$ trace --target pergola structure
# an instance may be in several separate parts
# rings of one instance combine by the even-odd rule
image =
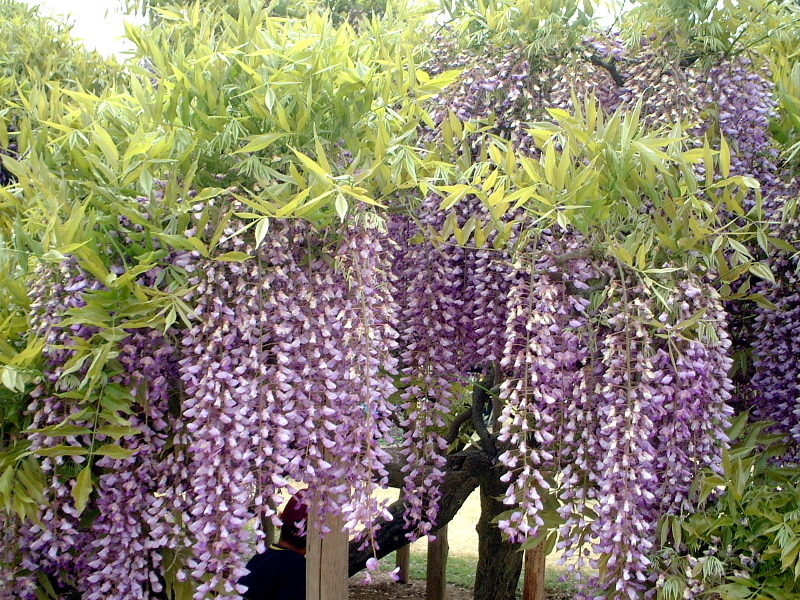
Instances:
[[[329,517],[324,524],[331,530],[326,534],[321,536],[321,528],[315,517],[315,511],[311,506],[306,557],[306,600],[348,600],[348,534],[343,529],[343,523],[340,517]],[[445,525],[435,532],[435,539],[428,542],[426,578],[426,600],[446,600],[446,567],[449,550],[448,539],[448,527]],[[545,556],[543,544],[525,552],[523,600],[544,600]],[[409,579],[410,545],[406,545],[396,552],[397,565],[400,569],[399,583],[407,583]]]

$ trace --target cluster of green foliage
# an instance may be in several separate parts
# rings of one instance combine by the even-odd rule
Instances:
[[[85,239],[57,240],[41,231],[52,231],[52,220],[67,219],[80,206],[89,214],[125,215],[151,229],[153,237],[177,233],[188,224],[189,197],[196,203],[230,191],[252,211],[237,216],[256,226],[268,217],[300,217],[322,224],[344,217],[353,201],[376,205],[399,189],[414,186],[431,170],[414,144],[417,127],[431,119],[423,107],[424,101],[454,79],[452,72],[433,79],[419,69],[412,24],[389,31],[378,21],[356,35],[347,23],[336,29],[327,18],[315,14],[301,21],[273,18],[266,9],[252,10],[248,2],[240,2],[237,16],[199,4],[159,9],[161,24],[148,32],[130,27],[127,33],[137,45],[136,61],[145,66],[130,65],[130,91],[91,93],[53,85],[33,91],[22,99],[26,110],[16,138],[26,161],[6,161],[20,183],[6,194],[9,203],[16,202],[16,212],[6,211],[3,216],[26,214],[30,234],[44,245],[25,249],[39,255]],[[157,214],[136,215],[135,198],[152,199],[159,196]],[[208,254],[206,239],[186,242]],[[91,227],[77,229],[93,236]]]
[[[313,12],[329,11],[335,23],[339,24],[343,21],[356,19],[363,16],[368,18],[373,14],[380,18],[385,14],[391,3],[387,0],[304,0],[300,2],[293,0],[253,0],[248,3],[251,10],[267,9],[272,16],[292,18],[303,18]],[[134,13],[149,14],[153,19],[158,19],[158,9],[167,7],[175,4],[174,0],[122,0],[122,6],[129,14]],[[238,16],[238,0],[212,0],[204,4],[206,8],[215,8],[224,10],[234,16]]]
[[[21,109],[15,102],[19,96],[27,94],[33,86],[51,82],[70,89],[81,89],[96,93],[125,81],[123,67],[116,60],[104,58],[96,52],[90,52],[71,36],[71,28],[67,23],[42,15],[37,7],[30,7],[12,0],[0,0],[0,97],[3,101],[0,111],[0,144],[5,148],[9,143],[7,127],[13,124],[13,114]]]
[[[800,6],[792,0],[727,0],[723,2],[707,2],[703,0],[682,0],[656,1],[644,0],[635,3],[632,9],[621,14],[619,21],[623,38],[632,45],[639,45],[641,39],[647,39],[653,46],[667,46],[678,61],[713,60],[718,57],[746,56],[767,67],[776,86],[776,96],[779,102],[779,113],[773,123],[773,135],[784,147],[788,158],[793,158],[800,148],[797,141],[800,130],[800,56],[797,51],[800,46]]]
[[[800,474],[796,468],[775,466],[775,461],[785,450],[780,436],[766,433],[769,423],[747,423],[748,414],[741,414],[732,425],[731,438],[736,442],[723,454],[722,473],[705,472],[695,483],[700,500],[698,511],[690,516],[665,518],[660,525],[662,548],[656,561],[666,575],[658,593],[661,600],[677,600],[686,597],[685,592],[715,594],[724,600],[759,598],[774,600],[788,600],[800,596]]]
[[[773,281],[773,274],[746,247],[752,240],[765,252],[782,241],[766,234],[757,180],[730,174],[730,150],[724,138],[719,150],[712,149],[707,139],[701,148],[692,147],[678,123],[672,130],[650,130],[641,123],[639,110],[605,116],[593,98],[582,104],[575,98],[575,114],[553,109],[548,111],[552,121],[533,123],[531,131],[542,153],[542,160],[522,156],[500,140],[485,145],[482,155],[473,163],[466,152],[459,158],[459,181],[448,185],[433,185],[442,197],[442,210],[446,210],[468,195],[474,195],[489,207],[489,218],[483,221],[476,215],[459,228],[454,215],[448,217],[440,234],[442,242],[453,236],[459,244],[481,247],[492,237],[497,248],[511,240],[516,221],[508,216],[522,208],[535,226],[529,230],[530,236],[547,227],[574,228],[586,235],[587,243],[639,274],[643,282],[659,296],[668,289],[670,274],[693,268],[699,262],[707,271],[720,274],[724,296],[731,295],[730,285],[749,273]],[[470,132],[445,122],[443,129],[446,145],[457,143]],[[750,210],[744,210],[744,198],[751,192],[759,199]],[[524,235],[514,238],[518,247],[526,247],[528,238]],[[705,175],[700,179],[693,165],[702,165]],[[730,223],[725,215],[740,217]]]
[[[593,4],[587,0],[440,0],[439,5],[443,14],[448,15],[456,33],[465,37],[467,45],[477,49],[490,45],[501,47],[525,45],[531,58],[546,53],[552,55],[556,48],[568,49],[576,45],[590,28],[594,11]]]
[[[656,44],[666,44],[685,54],[711,54],[729,56],[757,50],[761,52],[769,48],[790,48],[797,35],[800,18],[800,11],[796,3],[789,0],[727,0],[723,2],[708,2],[704,0],[670,0],[663,2],[652,2],[646,0],[636,3],[632,9],[623,13],[621,17],[622,32],[626,39],[638,44],[640,39],[645,38]]]
[[[57,88],[70,93],[101,93],[124,83],[127,77],[121,64],[89,50],[70,36],[71,28],[68,24],[41,14],[39,10],[11,0],[0,0],[0,148],[12,156],[4,156],[4,166],[16,163],[15,158],[29,146],[29,134],[19,131],[21,123],[29,118],[32,98],[45,97]],[[40,247],[28,232],[28,221],[21,215],[26,203],[19,191],[11,186],[0,188],[0,294],[4,299],[0,309],[0,443],[5,443],[11,435],[27,426],[22,417],[29,398],[24,390],[35,379],[42,346],[41,342],[27,336],[29,304],[25,280],[19,275],[28,267],[30,254],[15,245],[13,240],[26,240],[35,247]],[[39,496],[42,482],[30,477],[25,498]],[[2,490],[10,479],[10,473],[0,484]]]

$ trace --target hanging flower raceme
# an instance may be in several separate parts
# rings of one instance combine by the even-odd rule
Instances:
[[[40,572],[63,582],[74,582],[87,598],[148,598],[162,589],[164,570],[161,560],[163,547],[177,547],[182,527],[174,506],[167,505],[164,497],[178,489],[170,473],[180,452],[166,453],[175,424],[169,413],[169,394],[174,390],[175,350],[159,331],[136,329],[121,343],[114,367],[97,392],[97,400],[80,407],[70,389],[88,374],[88,360],[76,361],[78,345],[89,343],[101,330],[95,327],[61,324],[68,310],[75,317],[85,308],[86,298],[104,294],[99,283],[67,259],[57,266],[41,266],[39,285],[33,286],[32,319],[35,331],[47,340],[45,382],[34,391],[32,448],[42,455],[42,468],[53,480],[45,490],[46,502],[39,524],[20,526],[20,536],[28,550],[21,557],[21,566],[34,573]],[[97,493],[86,510],[95,516],[87,520],[76,506],[77,473],[98,474]],[[23,589],[25,577],[20,575],[14,592],[21,598],[33,597],[33,588]],[[98,427],[88,410],[107,411],[103,421],[114,420]],[[140,284],[154,286],[159,272],[142,275]],[[131,406],[126,399],[136,400]]]
[[[498,458],[508,470],[502,479],[510,483],[503,502],[520,508],[499,525],[511,539],[518,542],[537,535],[542,522],[540,514],[543,508],[541,494],[547,492],[560,465],[559,446],[570,432],[561,431],[571,415],[563,413],[574,390],[580,382],[579,370],[587,355],[586,322],[587,299],[569,293],[568,286],[587,288],[586,282],[597,273],[585,259],[571,260],[567,258],[576,246],[575,236],[565,234],[563,243],[546,233],[531,252],[521,257],[515,265],[516,275],[508,299],[509,306],[501,365],[507,377],[502,386],[500,395],[505,404],[500,421],[499,440],[507,445],[507,450]]]
[[[183,405],[187,428],[191,499],[187,513],[194,557],[188,564],[194,576],[204,579],[196,594],[232,595],[243,568],[248,533],[243,527],[253,516],[277,518],[272,507],[281,502],[280,490],[306,485],[319,507],[316,516],[323,523],[329,515],[343,515],[347,528],[371,534],[384,507],[373,498],[375,488],[386,485],[386,464],[391,457],[380,447],[390,429],[392,409],[387,400],[394,392],[396,310],[391,292],[388,243],[378,231],[354,227],[343,229],[329,254],[324,240],[309,225],[278,223],[257,249],[229,229],[223,250],[245,251],[254,257],[242,263],[205,260],[192,267],[197,324],[184,335],[181,365],[187,398]]]
[[[405,518],[412,531],[407,535],[412,539],[430,533],[436,522],[447,444],[441,433],[453,399],[454,384],[468,382],[471,356],[463,354],[459,345],[463,336],[458,325],[465,307],[464,249],[454,245],[440,246],[429,241],[429,231],[438,231],[444,217],[438,209],[439,199],[431,194],[423,203],[423,232],[398,231],[406,235],[420,233],[417,244],[409,243],[408,239],[399,241],[409,249],[404,271],[397,273],[398,298],[405,300],[400,310],[401,382],[401,398],[405,419],[401,426],[405,431],[401,452],[407,462],[403,465],[404,481],[403,493],[408,506]]]
[[[44,380],[31,394],[33,400],[28,409],[32,416],[31,429],[40,431],[30,434],[31,449],[42,455],[41,467],[50,483],[44,488],[44,500],[39,523],[24,522],[20,527],[18,546],[23,549],[18,565],[32,573],[41,572],[62,581],[62,576],[73,577],[79,575],[82,566],[79,555],[89,539],[80,526],[80,517],[73,495],[77,483],[75,477],[85,466],[85,448],[91,445],[90,424],[75,403],[58,394],[74,387],[86,373],[88,366],[84,360],[76,363],[76,343],[86,342],[96,331],[84,325],[63,325],[67,312],[82,308],[85,304],[81,293],[100,288],[98,282],[78,267],[72,259],[55,265],[43,265],[39,267],[37,280],[31,288],[32,332],[46,340],[44,355],[46,363]],[[36,597],[28,576],[20,576],[13,589],[24,599]]]
[[[731,361],[727,354],[730,343],[724,328],[725,314],[715,291],[694,277],[678,282],[664,305],[658,297],[610,264],[591,258],[582,241],[566,231],[560,243],[545,235],[534,252],[522,256],[516,264],[517,276],[508,298],[509,308],[502,363],[507,378],[500,391],[504,406],[499,437],[506,448],[500,459],[508,470],[503,479],[509,483],[504,502],[512,508],[499,525],[514,542],[541,535],[544,493],[555,493],[561,504],[560,550],[575,572],[587,566],[584,548],[603,558],[604,578],[592,584],[614,597],[636,598],[648,590],[649,551],[654,547],[658,517],[691,509],[690,486],[699,468],[719,466],[719,445],[725,441],[731,384],[727,376]]]
[[[361,227],[348,229],[337,252],[339,277],[343,278],[347,293],[336,315],[329,315],[341,328],[340,338],[346,367],[340,386],[338,407],[350,406],[345,427],[334,429],[326,445],[327,449],[337,448],[336,459],[347,467],[344,474],[348,495],[342,511],[348,529],[365,532],[368,543],[375,530],[377,516],[388,516],[384,503],[377,500],[375,492],[387,486],[388,477],[385,467],[392,459],[383,447],[389,444],[394,408],[387,400],[396,392],[394,381],[397,361],[392,352],[397,348],[397,307],[393,297],[391,276],[392,240],[377,231]]]
[[[17,515],[13,515],[3,512],[0,516],[0,600],[35,599],[36,595],[37,582],[34,573],[23,575],[17,571],[20,560],[26,560],[21,556],[20,541],[26,539],[29,523],[23,521]],[[35,564],[35,561],[28,558],[29,564]]]
[[[114,445],[111,439],[118,438],[119,453],[130,453],[128,457],[102,456],[95,465],[104,471],[99,480],[95,506],[98,514],[91,528],[92,539],[85,549],[85,586],[84,597],[88,600],[146,599],[163,590],[164,573],[163,552],[165,548],[176,549],[183,540],[179,506],[163,497],[168,489],[173,496],[179,483],[171,478],[174,462],[180,458],[180,452],[169,453],[170,435],[179,425],[169,411],[170,394],[174,391],[174,383],[170,381],[177,371],[177,351],[160,331],[152,330],[145,333],[135,332],[123,343],[119,359],[124,371],[109,385],[118,385],[129,391],[132,397],[141,399],[142,410],[128,417],[129,426],[108,427],[96,436],[97,443]]]
[[[189,501],[185,516],[191,536],[193,558],[187,563],[193,577],[200,581],[193,596],[199,600],[208,596],[233,599],[237,597],[236,582],[246,573],[243,562],[248,553],[248,536],[245,526],[251,517],[250,502],[254,478],[250,467],[255,455],[250,439],[262,428],[257,409],[263,379],[258,349],[264,342],[260,337],[257,287],[250,282],[259,275],[257,266],[208,260],[198,262],[193,270],[196,278],[195,307],[198,322],[183,335],[180,369],[186,396],[183,407],[188,439]],[[245,242],[235,237],[228,242],[232,248],[241,248]]]
[[[783,460],[793,463],[800,458],[800,337],[797,330],[800,317],[800,279],[796,257],[781,253],[772,257],[773,272],[777,274],[776,286],[765,282],[757,285],[755,291],[764,293],[765,297],[774,304],[774,308],[768,307],[758,307],[752,328],[753,336],[754,369],[751,381],[754,417],[774,422],[773,430],[785,434],[789,447]]]

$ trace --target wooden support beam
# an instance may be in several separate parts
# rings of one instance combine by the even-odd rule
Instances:
[[[545,561],[546,557],[544,552],[545,542],[542,542],[533,549],[525,551],[524,570],[523,600],[544,600],[545,596]]]
[[[426,579],[426,600],[446,600],[446,566],[448,555],[449,547],[447,539],[447,527],[446,525],[435,532],[436,539],[428,544],[427,566]]]
[[[318,521],[316,507],[319,503],[313,502],[310,507],[307,543],[306,568],[306,600],[348,600],[348,534],[343,531],[343,519],[339,516],[328,516],[325,523],[330,530],[324,537],[320,532],[321,525]]]
[[[410,579],[410,543],[396,550],[396,565],[399,569],[397,582],[405,584],[408,583]]]

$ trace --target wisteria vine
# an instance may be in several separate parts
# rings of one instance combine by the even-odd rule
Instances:
[[[32,445],[48,483],[38,522],[3,515],[1,598],[35,598],[37,572],[79,590],[85,599],[159,598],[169,581],[191,582],[194,598],[236,598],[251,546],[248,524],[255,523],[255,547],[264,548],[263,520],[276,517],[283,492],[307,486],[322,521],[341,514],[348,530],[370,544],[385,507],[373,494],[386,484],[392,431],[401,428],[409,538],[435,530],[447,449],[443,431],[458,395],[490,368],[501,376],[499,432],[510,513],[499,525],[513,542],[542,534],[543,493],[554,493],[560,504],[559,548],[576,569],[602,566],[605,576],[592,583],[608,596],[635,598],[653,595],[649,564],[658,516],[691,509],[690,486],[699,468],[718,468],[732,393],[727,316],[707,274],[676,271],[669,290],[654,290],[572,228],[539,231],[522,217],[512,235],[518,242],[524,229],[537,232],[520,247],[467,247],[428,234],[441,230],[445,219],[438,195],[430,193],[413,216],[394,214],[386,221],[365,209],[325,232],[298,221],[275,219],[258,241],[246,224],[231,220],[217,241],[218,259],[195,250],[165,251],[162,265],[138,277],[138,285],[158,291],[169,268],[186,277],[189,315],[165,328],[124,328],[98,397],[118,421],[117,427],[96,428],[85,401],[69,393],[90,371],[90,362],[75,362],[76,345],[101,343],[97,328],[63,322],[108,288],[71,259],[43,267],[32,289],[32,332],[47,341],[43,382],[31,395]],[[728,61],[707,70],[698,66],[664,67],[646,46],[633,62],[615,40],[587,40],[568,61],[532,65],[520,48],[476,64],[463,54],[454,60],[467,69],[457,84],[439,98],[434,121],[441,123],[449,109],[462,120],[493,117],[493,131],[533,157],[539,153],[525,125],[553,107],[569,108],[573,99],[595,94],[604,110],[629,109],[641,98],[649,125],[668,125],[678,116],[691,122],[693,136],[723,134],[733,140],[732,172],[757,177],[777,208],[784,186],[767,128],[774,106],[769,82],[745,60]],[[778,415],[795,441],[800,439],[800,410],[797,403],[796,260],[783,257],[774,262],[781,284],[765,292],[778,308],[760,311],[754,322],[757,375],[752,381],[760,414]],[[471,217],[488,221],[487,209],[471,197],[454,206],[459,228]],[[82,469],[92,478],[94,490],[82,515],[75,504],[77,478]],[[193,223],[185,237],[214,236],[211,225]],[[712,103],[720,109],[712,120],[703,113]],[[9,554],[10,543],[25,549],[19,557]]]

